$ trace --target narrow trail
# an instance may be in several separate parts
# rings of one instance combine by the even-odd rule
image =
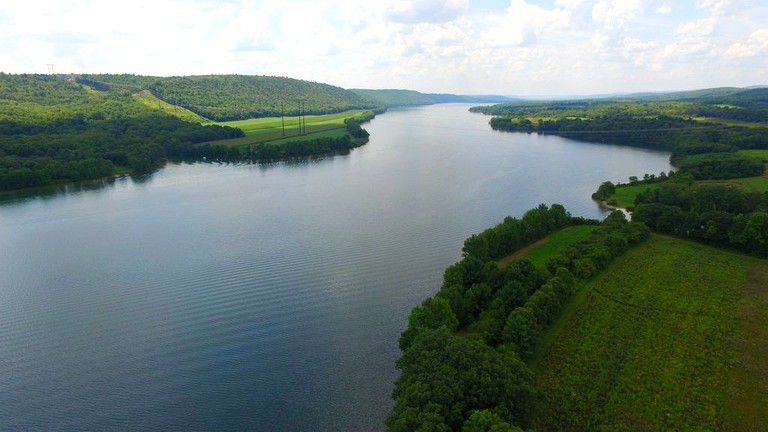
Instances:
[[[523,256],[533,249],[548,242],[550,239],[550,235],[544,238],[523,248],[518,250],[512,254],[501,259],[497,261],[498,267],[504,269],[514,260]]]

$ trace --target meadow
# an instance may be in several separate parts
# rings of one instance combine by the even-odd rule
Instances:
[[[538,385],[544,395],[533,424],[537,430],[748,430],[768,420],[765,367],[755,363],[755,358],[764,358],[767,328],[757,325],[765,313],[765,308],[754,308],[755,301],[766,303],[765,285],[754,279],[768,272],[768,262],[682,240],[654,235],[651,240],[629,251],[584,286],[573,301],[576,310],[562,315],[568,322],[553,327],[552,344],[542,344],[534,362]],[[747,339],[761,343],[736,343]],[[763,288],[745,290],[749,286]]]
[[[299,117],[285,117],[284,120],[279,117],[268,117],[217,123],[218,125],[238,128],[244,131],[245,137],[210,142],[211,145],[222,145],[230,147],[238,147],[265,142],[272,144],[281,144],[299,139],[306,140],[329,137],[337,138],[345,135],[345,120],[349,118],[358,117],[364,114],[367,110],[350,110],[345,112],[322,115],[304,115],[304,133],[299,135]],[[283,133],[283,121],[285,126]]]
[[[513,260],[523,257],[529,260],[535,265],[540,268],[544,268],[547,261],[558,254],[565,248],[587,237],[596,228],[592,225],[578,225],[563,229],[554,233],[531,246],[520,250],[498,261],[499,267],[504,268]]]

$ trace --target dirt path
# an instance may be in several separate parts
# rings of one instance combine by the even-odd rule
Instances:
[[[501,259],[497,262],[498,266],[503,269],[510,263],[514,260],[523,256],[532,249],[548,242],[551,236],[548,236],[536,242],[516,251],[516,252],[508,256]]]

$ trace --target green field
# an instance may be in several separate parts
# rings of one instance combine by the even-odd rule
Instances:
[[[764,192],[768,192],[768,177],[764,176],[753,177],[724,180],[710,180],[697,182],[698,184],[705,185],[717,185],[737,187],[746,191],[762,193]]]
[[[544,394],[534,425],[539,431],[562,430],[755,430],[761,424],[768,424],[768,370],[764,362],[768,333],[765,323],[767,261],[753,258],[680,240],[654,235],[651,240],[625,254],[585,286],[573,301],[576,310],[560,328],[551,345],[542,344],[535,363],[538,384]]]
[[[267,132],[277,132],[281,137],[283,122],[281,117],[266,117],[252,119],[215,123],[224,126],[236,127],[244,131],[247,136],[260,136]],[[345,118],[360,116],[366,110],[352,110],[338,113],[322,115],[306,115],[304,118],[307,131],[311,128],[324,129],[330,129],[343,127]],[[295,135],[298,129],[299,122],[298,117],[285,117],[285,125],[286,135]]]
[[[638,185],[618,185],[615,192],[608,201],[615,201],[617,206],[623,208],[631,207],[635,205],[635,200],[638,195],[648,189],[656,189],[660,186],[657,184],[642,184]]]
[[[549,259],[558,254],[562,249],[579,241],[585,238],[592,232],[595,227],[591,225],[579,225],[560,230],[533,244],[518,250],[510,255],[498,260],[499,267],[503,268],[516,259],[523,257],[530,260],[534,265],[543,268]]]
[[[578,226],[568,227],[549,236],[547,241],[524,254],[524,257],[528,259],[536,266],[543,268],[549,259],[557,255],[565,248],[578,242],[591,234],[595,227],[591,225],[580,225]]]
[[[264,142],[268,142],[272,144],[280,144],[291,141],[312,139],[326,137],[339,137],[345,134],[345,119],[360,116],[367,110],[352,110],[344,112],[324,115],[305,115],[305,134],[299,135],[299,122],[298,117],[284,117],[285,128],[283,132],[283,120],[279,117],[270,117],[215,123],[224,126],[240,128],[245,132],[246,136],[241,138],[208,142],[212,145],[223,145],[233,147],[237,147]]]
[[[747,156],[761,159],[764,162],[768,162],[768,150],[758,149],[751,149],[749,150],[739,150],[738,153]]]

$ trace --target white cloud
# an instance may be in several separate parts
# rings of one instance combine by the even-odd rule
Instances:
[[[725,52],[726,55],[733,57],[754,57],[760,55],[768,55],[768,28],[764,28],[753,32],[744,43],[737,43],[730,46]]]
[[[635,18],[642,9],[642,4],[640,0],[599,0],[594,6],[592,10],[592,18],[598,25],[610,30],[624,27],[634,18]]]
[[[715,30],[716,22],[713,18],[690,21],[682,24],[675,30],[675,39],[664,48],[663,55],[668,58],[678,59],[682,57],[711,53],[713,46],[713,37]]]
[[[400,0],[369,2],[357,0],[135,0],[127,3],[102,0],[27,0],[0,2],[0,68],[6,72],[45,72],[47,63],[56,64],[56,72],[122,72],[155,75],[182,75],[216,73],[235,73],[289,76],[343,86],[378,88],[395,87],[437,92],[520,93],[585,93],[676,88],[682,83],[688,88],[698,74],[700,83],[735,85],[765,81],[755,62],[768,56],[768,8],[746,0],[700,0],[686,7],[669,0],[569,0],[539,1],[509,0],[507,9],[470,8],[468,0]],[[735,76],[739,82],[717,82]],[[739,75],[731,72],[743,62]]]
[[[536,43],[546,32],[559,30],[569,27],[571,13],[564,9],[556,9],[548,10],[536,5],[531,5],[523,0],[511,0],[506,16],[490,19],[487,27],[482,33],[482,41],[489,46],[500,47]]]
[[[421,23],[442,23],[452,21],[460,17],[463,12],[467,9],[468,4],[468,0],[414,0],[402,1],[396,2],[389,7],[386,13],[386,17],[395,22],[410,24]]]

